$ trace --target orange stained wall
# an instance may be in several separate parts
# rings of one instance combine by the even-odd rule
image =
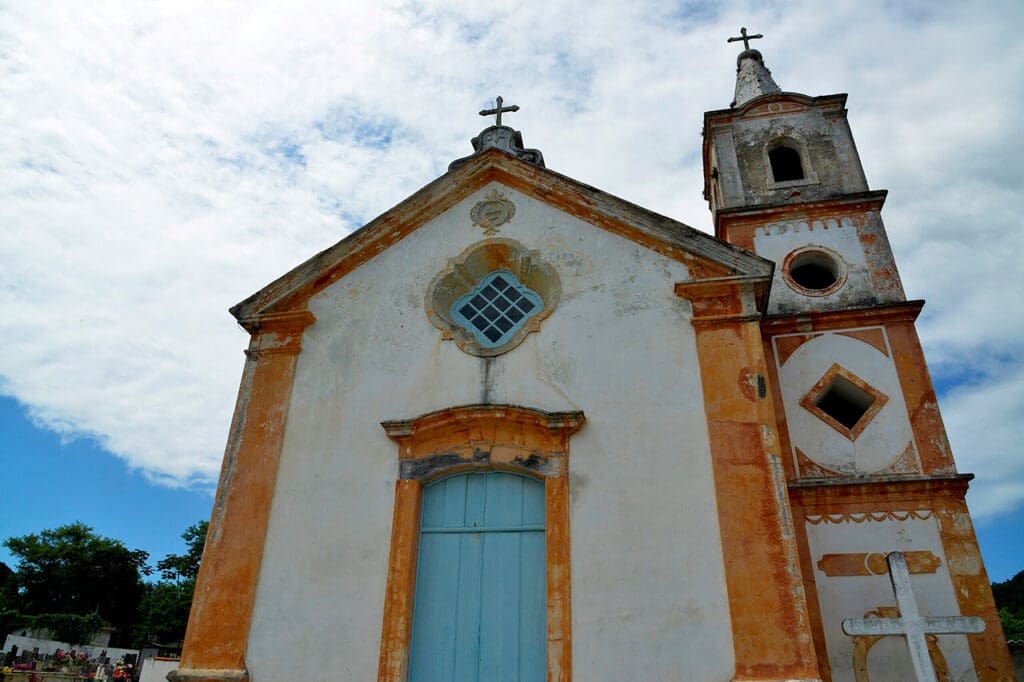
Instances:
[[[971,476],[954,474],[902,480],[880,480],[837,485],[820,482],[794,483],[790,488],[793,513],[801,528],[800,539],[801,563],[807,591],[814,609],[815,642],[820,660],[828,662],[816,596],[815,573],[806,538],[806,516],[919,511],[928,510],[934,513],[960,614],[979,616],[986,622],[986,630],[980,634],[966,636],[980,682],[1010,682],[1014,680],[1012,665],[971,520],[964,499]],[[823,670],[825,680],[830,679],[829,670]]]
[[[302,330],[315,320],[309,311],[269,315],[246,325],[252,335],[216,497],[188,624],[180,666],[168,676],[174,681],[207,682],[230,680],[248,680],[245,652],[278,464],[284,432],[297,355],[301,349]]]
[[[767,388],[767,372],[759,323],[758,304],[767,285],[767,279],[722,279],[678,283],[675,292],[691,301],[709,431],[735,655],[735,680],[759,680],[820,679],[797,556],[796,543],[774,423],[774,407]]]

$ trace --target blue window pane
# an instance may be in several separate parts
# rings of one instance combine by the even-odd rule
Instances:
[[[455,322],[471,333],[479,344],[486,348],[496,348],[506,343],[534,315],[543,310],[543,301],[537,293],[522,285],[512,273],[500,269],[485,276],[473,290],[456,300],[451,309],[451,314]]]

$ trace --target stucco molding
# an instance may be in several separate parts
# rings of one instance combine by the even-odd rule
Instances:
[[[677,295],[690,301],[692,306],[692,322],[695,326],[710,323],[759,321],[766,309],[771,281],[770,272],[768,276],[752,277],[722,277],[693,280],[676,283],[674,291]]]
[[[912,322],[918,317],[924,305],[924,300],[911,301],[860,308],[829,311],[808,312],[795,315],[791,314],[765,317],[762,323],[762,328],[767,336],[856,328],[868,326],[884,326],[891,323]]]
[[[240,325],[251,333],[250,344],[245,352],[250,358],[280,353],[297,354],[301,351],[301,341],[304,329],[316,321],[315,316],[308,310],[266,314],[256,317],[239,320]]]
[[[544,320],[552,314],[560,302],[562,287],[557,270],[543,258],[538,250],[531,250],[519,242],[505,238],[490,238],[469,246],[458,256],[449,261],[446,268],[436,275],[427,288],[425,310],[428,320],[442,332],[442,338],[454,341],[461,351],[480,357],[491,357],[511,351],[521,343],[528,334],[539,331]],[[489,347],[482,345],[471,332],[453,319],[451,309],[455,302],[470,292],[489,274],[502,269],[512,274],[520,284],[541,297],[543,305],[540,311],[535,313],[509,338],[499,346]]]
[[[244,669],[201,669],[189,668],[183,669],[179,668],[168,673],[166,677],[169,682],[248,682],[249,678],[248,671]]]
[[[433,461],[441,466],[427,469],[422,475],[397,479],[387,584],[384,608],[378,682],[404,682],[408,669],[423,487],[427,481],[475,468],[508,469],[544,480],[545,493],[545,538],[547,609],[547,679],[551,682],[571,681],[571,605],[569,541],[568,437],[580,429],[585,421],[582,411],[550,412],[517,405],[472,404],[449,408],[414,417],[381,422],[385,432],[399,445],[399,467],[423,466]],[[544,469],[526,466],[530,458],[558,460],[559,467]],[[484,463],[480,454],[486,454],[488,461]]]

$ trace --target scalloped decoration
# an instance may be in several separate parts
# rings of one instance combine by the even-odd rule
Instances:
[[[528,334],[539,330],[542,322],[556,309],[561,293],[561,283],[555,268],[540,257],[539,251],[530,250],[517,241],[503,238],[493,238],[471,245],[457,257],[449,261],[448,266],[432,280],[427,291],[425,309],[429,321],[442,332],[442,338],[453,340],[462,351],[480,357],[496,356],[512,350],[522,342]],[[483,346],[472,333],[452,318],[452,308],[455,302],[469,294],[489,275],[500,270],[508,271],[525,287],[540,297],[543,303],[542,310],[537,313],[499,345],[492,347]]]

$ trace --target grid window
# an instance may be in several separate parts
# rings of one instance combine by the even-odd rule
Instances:
[[[503,269],[488,274],[471,292],[456,300],[451,309],[452,318],[461,326],[471,332],[478,343],[485,348],[494,348],[504,344],[534,315],[543,310],[543,302],[539,295],[521,284],[513,274]]]

